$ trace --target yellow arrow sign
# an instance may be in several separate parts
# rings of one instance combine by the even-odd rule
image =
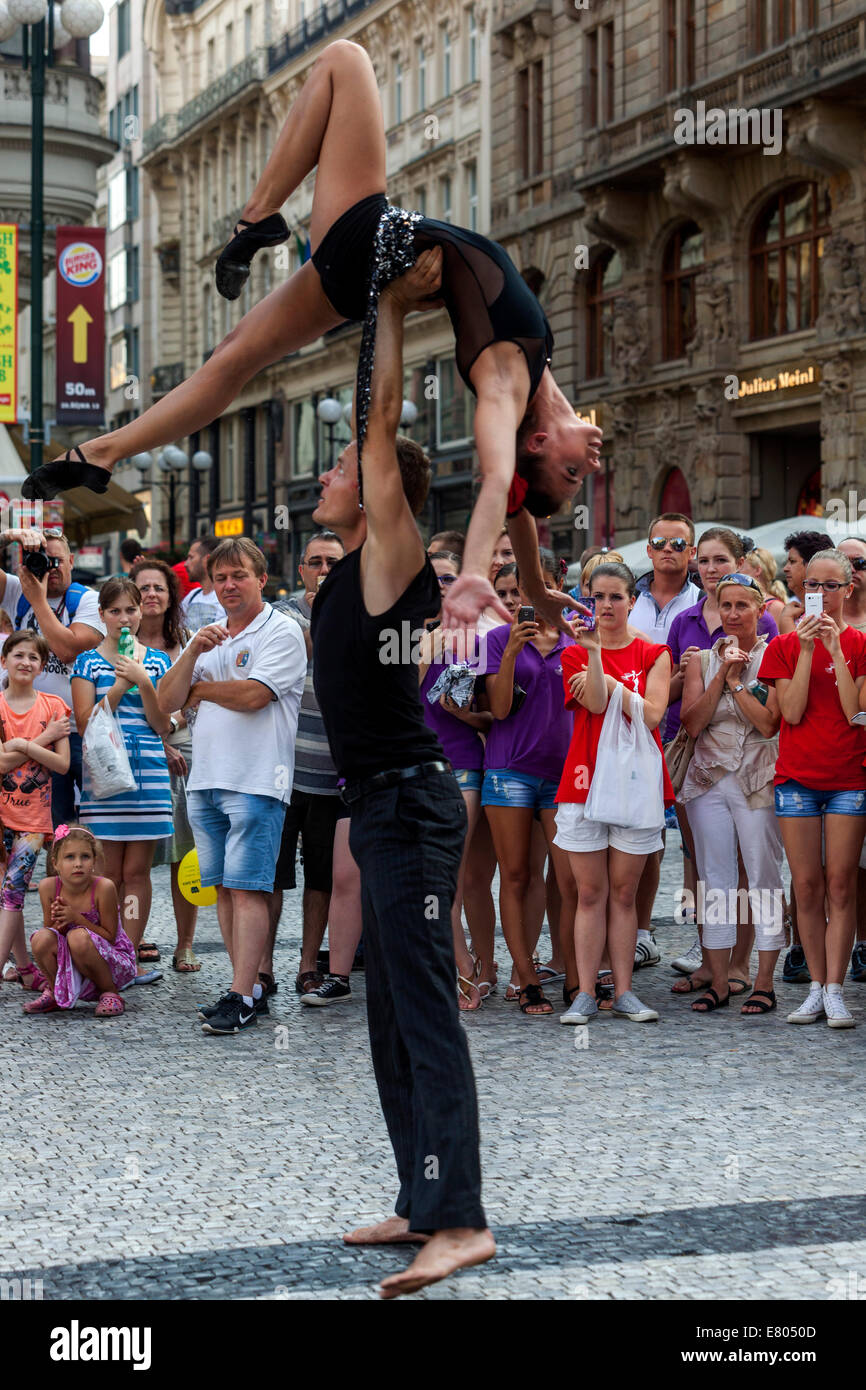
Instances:
[[[87,326],[94,321],[84,306],[79,304],[68,317],[67,321],[73,324],[73,362],[78,363],[85,363],[88,357],[87,346]]]

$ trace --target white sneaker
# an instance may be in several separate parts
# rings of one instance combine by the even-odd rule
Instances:
[[[656,1011],[644,1005],[632,991],[627,991],[614,1001],[613,1013],[620,1017],[624,1017],[636,1022],[653,1021],[658,1021],[659,1015]]]
[[[594,998],[586,992],[578,993],[567,1011],[560,1016],[560,1023],[566,1025],[587,1025],[590,1019],[598,1014],[598,1006]]]
[[[813,982],[808,996],[798,1008],[787,1017],[788,1022],[794,1024],[811,1024],[816,1022],[825,1015],[824,991],[821,985]]]
[[[696,971],[702,965],[702,950],[700,937],[696,935],[694,942],[685,954],[671,962],[672,968],[680,974],[689,975]]]
[[[634,963],[634,969],[659,964],[661,956],[657,946],[651,934],[639,936],[636,945]]]
[[[832,1028],[851,1028],[855,1026],[855,1021],[844,1003],[842,996],[842,986],[838,984],[830,984],[823,987],[823,1004],[828,1026]]]

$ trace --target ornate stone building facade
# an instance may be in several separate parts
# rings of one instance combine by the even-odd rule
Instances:
[[[817,508],[866,484],[863,451],[866,444],[866,141],[866,16],[857,0],[719,0],[711,5],[701,0],[497,0],[492,19],[492,236],[504,243],[537,288],[557,338],[553,361],[556,378],[581,412],[594,415],[605,431],[605,469],[586,487],[589,516],[564,513],[550,523],[559,546],[576,554],[587,541],[638,539],[654,512],[669,508],[746,527]]]
[[[212,267],[251,191],[285,117],[316,57],[333,38],[351,38],[369,51],[379,81],[386,131],[390,201],[486,231],[489,224],[489,29],[486,4],[449,0],[343,0],[315,10],[300,0],[255,7],[240,0],[145,0],[144,35],[155,73],[152,105],[145,113],[141,163],[155,198],[153,237],[160,268],[152,283],[157,299],[150,380],[155,398],[192,373],[241,317],[305,259],[314,179],[311,174],[282,208],[293,234],[289,245],[258,256],[241,299],[232,304],[217,297]],[[211,478],[191,477],[189,532],[235,515],[272,555],[272,563],[290,575],[319,493],[315,480],[349,432],[342,422],[331,431],[317,420],[316,403],[327,396],[349,403],[357,357],[360,329],[348,326],[258,374],[218,421],[182,446],[207,449],[215,458]],[[406,325],[406,395],[418,412],[410,432],[431,450],[436,472],[427,521],[434,527],[463,523],[472,501],[471,414],[467,395],[453,369],[453,338],[447,316],[442,310]]]

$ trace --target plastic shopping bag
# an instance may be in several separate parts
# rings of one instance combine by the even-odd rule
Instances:
[[[96,706],[86,727],[82,741],[83,760],[89,776],[90,790],[96,800],[105,799],[137,789],[137,782],[132,772],[119,721],[104,698]]]
[[[632,713],[630,722],[623,712],[622,685],[618,682],[610,696],[599,741],[594,771],[584,812],[587,820],[633,829],[652,829],[664,826],[662,755],[644,721],[644,701],[637,693],[630,692]]]

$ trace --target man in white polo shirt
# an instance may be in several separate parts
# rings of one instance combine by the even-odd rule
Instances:
[[[224,541],[208,556],[208,569],[218,599],[227,614],[225,625],[209,624],[198,631],[164,679],[169,685],[159,692],[161,709],[189,709],[193,742],[193,768],[188,785],[188,810],[199,858],[202,886],[217,886],[219,923],[233,966],[232,988],[214,1005],[201,1011],[204,1033],[233,1034],[253,1024],[267,1006],[256,974],[268,934],[268,910],[285,814],[291,795],[298,716],[308,662],[301,627],[263,603],[262,593],[267,576],[265,556],[249,539],[243,537]]]

